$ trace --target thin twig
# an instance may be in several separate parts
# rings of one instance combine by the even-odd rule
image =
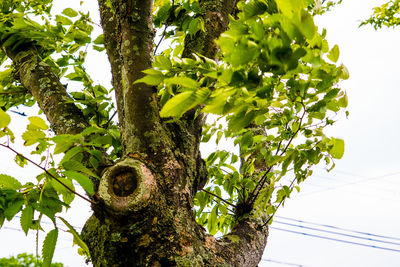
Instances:
[[[302,122],[306,112],[304,105],[303,104],[304,110],[302,117],[300,119],[299,125],[297,130],[296,131],[292,136],[288,142],[288,143],[285,148],[280,155],[281,156],[286,152],[289,146],[293,140],[296,135],[297,135],[301,128]]]
[[[154,53],[155,56],[156,54],[157,50],[165,36],[166,31],[169,26],[167,23],[164,28],[163,32],[159,41],[155,48]]]
[[[254,203],[258,196],[261,191],[261,190],[264,186],[264,185],[267,180],[267,176],[272,169],[273,167],[273,165],[269,167],[258,182],[256,186],[253,190],[249,195],[249,202],[250,206]]]
[[[268,224],[271,220],[279,208],[286,198],[286,194],[279,203],[275,210],[269,217],[267,220],[261,227],[262,228]],[[293,187],[293,185],[296,179],[296,176],[292,181],[290,185],[289,186],[290,189],[294,188]]]
[[[76,195],[87,201],[92,204],[98,204],[75,191],[69,187],[55,176],[49,172],[48,171],[47,169],[41,166],[35,162],[21,154],[9,146],[0,143],[0,146],[4,147],[10,150],[17,155],[24,158],[26,160],[42,170],[48,175],[54,179],[63,186],[71,192]]]
[[[25,117],[28,116],[24,113],[26,112],[21,112],[10,110],[7,111],[12,112],[18,115]]]
[[[227,204],[231,206],[236,208],[236,205],[233,204],[225,200],[217,195],[213,193],[208,191],[208,190],[203,189],[201,190],[217,198]]]
[[[106,124],[107,129],[108,128],[109,124],[117,113],[117,109],[113,114],[108,120]]]
[[[154,55],[156,55],[157,50],[165,36],[166,31],[169,26],[170,26],[169,22],[167,22],[166,22],[163,32],[159,41],[155,48],[153,56]],[[171,7],[171,11],[174,12],[174,4],[175,0],[173,0],[172,3]],[[166,20],[168,21],[168,19]]]
[[[228,208],[230,207],[226,207],[228,211],[230,211],[233,215],[234,213],[234,211],[230,209]],[[213,201],[214,202],[218,204],[219,204],[218,201],[217,202],[214,198]],[[229,213],[228,212],[228,214],[229,214]]]
[[[270,166],[266,172],[261,178],[254,189],[250,194],[250,199],[249,197],[250,203],[251,204],[253,204],[257,198],[261,190],[264,186],[264,185],[267,180],[267,176],[270,171],[271,171],[273,166]],[[286,146],[279,156],[281,156],[286,152],[293,140],[296,135],[297,135],[301,128],[302,122],[304,118],[306,111],[304,104],[302,103],[304,110],[304,111],[300,120],[298,129],[296,131],[289,140]],[[256,192],[255,194],[253,193]]]
[[[96,123],[99,128],[100,126],[100,115],[98,102],[96,100],[96,114],[97,118]],[[93,95],[95,99],[97,98],[96,94],[94,90],[94,87],[92,86],[90,87]]]
[[[278,154],[282,144],[283,140],[282,139],[279,143],[276,151],[275,154],[276,156]],[[288,123],[286,123],[285,127],[285,131],[286,129],[287,131]]]

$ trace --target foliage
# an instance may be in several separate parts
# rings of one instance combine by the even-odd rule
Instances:
[[[342,158],[344,151],[344,140],[324,135],[324,129],[335,123],[335,116],[347,106],[347,95],[338,85],[339,81],[349,77],[346,67],[338,64],[340,51],[337,45],[330,47],[326,39],[326,31],[317,29],[313,16],[324,12],[334,5],[333,1],[263,0],[240,1],[238,5],[239,13],[230,19],[230,28],[217,40],[220,50],[215,60],[196,54],[189,58],[181,58],[186,36],[193,36],[205,31],[204,12],[197,1],[173,1],[157,0],[154,4],[154,26],[164,32],[162,38],[169,38],[175,45],[155,57],[152,69],[144,71],[146,75],[135,83],[143,82],[157,87],[161,107],[160,114],[169,123],[176,121],[187,111],[194,108],[200,113],[212,114],[217,118],[204,127],[202,141],[219,143],[222,137],[236,147],[234,151],[216,150],[205,159],[209,175],[206,188],[196,194],[196,220],[212,234],[229,232],[235,220],[232,208],[241,216],[251,211],[267,213],[269,223],[277,209],[306,178],[312,175],[312,167],[324,161],[330,169],[334,167],[334,160]],[[92,38],[91,34],[93,27],[89,15],[69,8],[54,16],[50,13],[52,1],[3,1],[0,5],[0,45],[15,50],[27,44],[33,44],[43,59],[63,81],[81,83],[81,91],[67,90],[91,126],[77,135],[53,135],[51,129],[41,117],[31,116],[26,130],[21,137],[26,147],[32,148],[31,154],[40,156],[39,163],[13,149],[15,137],[9,127],[10,117],[5,111],[20,105],[32,106],[35,102],[13,75],[13,65],[8,65],[5,54],[0,52],[4,70],[0,74],[0,137],[5,138],[0,145],[16,153],[15,162],[23,168],[29,162],[42,170],[35,183],[21,184],[17,179],[4,174],[0,175],[0,226],[21,211],[21,228],[26,234],[31,230],[39,230],[43,214],[54,223],[54,228],[46,236],[42,251],[44,265],[49,266],[55,249],[58,233],[58,222],[63,222],[86,257],[90,257],[87,246],[69,223],[57,215],[64,209],[68,209],[76,195],[91,202],[87,197],[78,194],[74,189],[77,182],[90,197],[95,193],[96,173],[111,162],[104,162],[104,153],[109,154],[114,161],[121,157],[121,144],[118,128],[113,119],[114,109],[109,90],[93,82],[84,65],[89,45],[101,53],[104,49],[102,35]],[[63,154],[60,161],[54,159],[56,154]]]
[[[23,253],[19,254],[15,257],[13,256],[9,258],[0,258],[0,266],[5,267],[39,267],[44,266],[42,260],[38,259],[33,255],[31,254],[30,254]],[[62,267],[65,266],[61,263],[53,263],[49,266],[54,267]]]
[[[400,25],[400,1],[398,0],[391,0],[378,7],[375,7],[372,16],[368,19],[362,22],[360,25],[361,26],[369,24],[373,26],[376,30],[383,27],[383,26],[388,27],[394,27]]]
[[[327,31],[318,32],[313,20],[307,1],[276,1],[277,12],[271,1],[250,1],[239,6],[240,12],[237,19],[231,18],[230,29],[219,38],[220,53],[218,61],[197,55],[183,59],[179,58],[179,48],[168,50],[155,58],[153,69],[144,72],[148,75],[138,81],[158,86],[162,108],[160,116],[178,118],[187,111],[202,103],[201,112],[215,114],[218,118],[204,129],[203,142],[209,142],[214,135],[217,143],[224,137],[240,147],[238,153],[217,150],[208,156],[206,161],[209,172],[208,187],[196,195],[195,203],[198,207],[195,213],[199,223],[207,226],[210,233],[227,232],[234,221],[230,208],[236,208],[240,202],[251,207],[261,205],[270,216],[299,184],[312,174],[311,167],[319,163],[322,159],[333,168],[333,159],[340,159],[344,154],[344,140],[324,136],[323,129],[333,124],[335,115],[347,105],[347,95],[338,86],[339,79],[348,79],[349,73],[344,65],[336,66],[340,54],[337,44],[330,49],[325,38]],[[290,175],[295,178],[284,185],[278,185],[283,177]],[[258,172],[256,165],[260,162],[265,162],[268,168]],[[257,134],[253,128],[266,129]]]

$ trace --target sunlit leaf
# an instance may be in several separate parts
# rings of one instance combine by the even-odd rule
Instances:
[[[16,190],[20,189],[22,186],[20,182],[16,179],[8,175],[2,174],[0,174],[0,188],[6,188]]]
[[[50,267],[56,246],[58,235],[58,228],[51,230],[46,236],[44,240],[42,249],[43,265],[45,267]]]

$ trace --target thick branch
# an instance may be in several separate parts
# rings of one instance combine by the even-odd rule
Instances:
[[[88,124],[80,110],[76,107],[71,98],[67,93],[65,88],[60,82],[59,78],[55,75],[50,66],[42,61],[35,48],[31,47],[27,47],[19,51],[13,51],[8,48],[5,49],[6,53],[13,61],[15,65],[19,79],[23,86],[32,94],[47,117],[53,128],[57,134],[75,134],[80,132],[88,126]]]
[[[260,217],[253,216],[242,220],[236,224],[230,233],[224,237],[220,243],[223,244],[224,249],[223,256],[228,255],[233,267],[234,266],[244,266],[248,267],[257,266],[261,259],[267,243],[267,238],[269,234],[268,228],[266,227],[261,228],[263,222]]]
[[[218,48],[215,42],[219,37],[222,33],[228,29],[229,19],[229,15],[234,14],[236,8],[237,0],[200,0],[200,5],[203,11],[203,17],[205,24],[205,32],[200,32],[192,38],[189,34],[185,40],[185,48],[183,52],[183,57],[191,57],[192,53],[199,53],[209,58],[214,59],[216,55]]]
[[[166,147],[161,137],[165,135],[161,126],[158,114],[158,108],[155,88],[142,83],[134,84],[135,81],[144,76],[142,71],[151,67],[154,32],[152,24],[152,0],[141,1],[137,0],[127,1],[122,1],[118,0],[110,1],[99,0],[101,20],[104,31],[104,38],[111,65],[113,77],[113,84],[116,92],[118,113],[121,126],[122,141],[124,154],[132,152],[141,152],[151,156],[157,153]],[[111,8],[107,3],[111,2]]]

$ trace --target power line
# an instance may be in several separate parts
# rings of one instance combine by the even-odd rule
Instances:
[[[4,226],[0,228],[2,229],[16,231],[23,232],[23,230],[21,229],[16,228],[12,227]],[[72,241],[74,240],[70,238],[59,238],[59,240]],[[33,232],[29,232],[28,234],[34,234]]]
[[[47,221],[41,221],[41,223],[49,225],[54,225],[54,223]],[[84,228],[82,227],[70,225],[75,229],[79,229],[81,230]],[[20,218],[20,216],[18,215],[13,216],[16,218]]]
[[[320,226],[328,228],[330,228],[345,231],[360,234],[370,236],[387,239],[400,241],[400,238],[398,237],[392,237],[381,235],[374,234],[366,232],[358,231],[350,229],[343,228],[331,225],[323,224],[316,223],[307,221],[290,218],[281,216],[275,216],[275,218],[278,218],[287,220],[294,221],[306,224]]]
[[[330,188],[315,191],[305,194],[301,195],[303,196],[318,193],[326,191],[334,190],[335,189],[348,186],[351,185],[362,183],[373,180],[383,178],[392,176],[400,174],[400,172],[395,172],[391,173],[377,176],[370,177],[358,176],[359,177],[364,177],[364,178],[357,181],[347,183],[343,184],[333,187],[328,187]]]
[[[318,182],[320,178],[331,182],[341,183],[341,184],[335,186],[341,186],[349,183],[342,183],[345,181],[347,182],[347,180],[341,179],[336,179],[332,177],[330,177],[319,175],[313,175],[313,177],[318,178]],[[399,193],[399,191],[389,189],[386,187],[382,187],[374,185],[368,184],[360,184],[360,186],[363,186],[373,188],[374,191],[379,190],[380,190],[393,193]],[[396,183],[388,181],[371,181],[376,183],[377,182],[380,184],[384,183],[389,184],[393,184],[400,185],[399,183]],[[325,188],[329,187],[327,188],[333,189],[333,187],[329,186],[325,186]],[[311,180],[314,181],[316,181],[316,179]]]
[[[341,233],[339,232],[332,231],[320,229],[313,227],[311,227],[300,225],[289,223],[288,223],[277,221],[275,219],[274,223],[276,223],[291,226],[305,229],[317,231],[327,233],[339,235],[343,236],[348,237],[365,240],[387,244],[400,246],[400,243],[393,242],[380,240],[372,238],[368,238],[354,235]]]
[[[293,266],[301,267],[305,267],[304,265],[296,264],[287,262],[274,260],[270,259],[263,259],[260,261],[270,262],[284,265]]]
[[[350,244],[356,245],[373,248],[378,249],[391,251],[400,253],[400,250],[391,248],[383,247],[372,245],[365,244],[356,242],[339,239],[323,236],[312,234],[301,232],[285,229],[271,226],[270,229],[271,229],[288,232],[296,234],[324,239],[334,241]]]

